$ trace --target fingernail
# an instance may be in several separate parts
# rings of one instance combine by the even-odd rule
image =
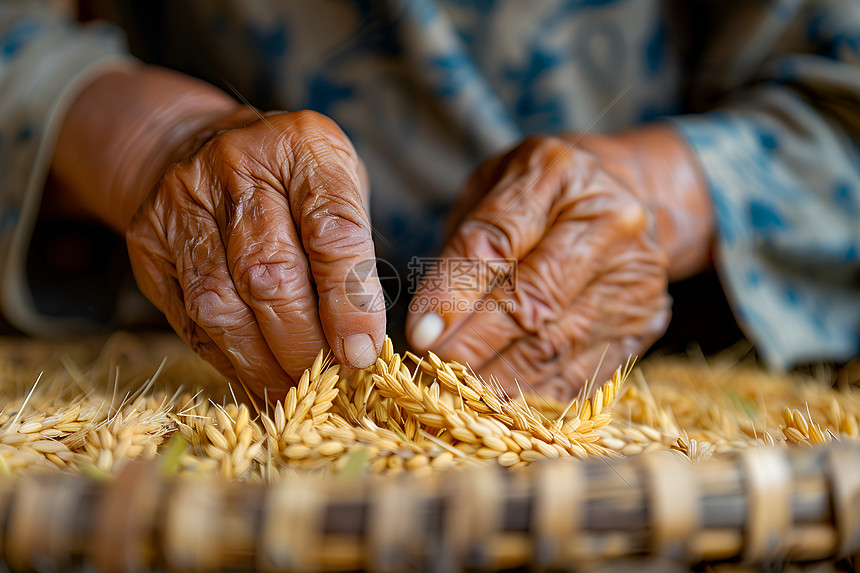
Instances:
[[[445,324],[442,318],[437,313],[428,313],[421,318],[413,329],[411,340],[413,345],[420,349],[427,349],[437,340],[444,330]]]
[[[344,338],[343,343],[343,347],[345,358],[349,365],[355,368],[365,368],[374,364],[377,358],[372,338],[367,334],[362,333],[350,335]]]

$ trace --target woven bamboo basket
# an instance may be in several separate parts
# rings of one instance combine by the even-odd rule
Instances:
[[[584,462],[559,459],[537,464],[516,475],[490,466],[451,473],[442,479],[405,477],[352,480],[297,478],[266,486],[246,484],[230,486],[211,478],[166,479],[154,463],[129,463],[114,481],[100,482],[74,475],[56,473],[0,482],[1,559],[14,571],[65,571],[85,564],[101,571],[234,571],[421,571],[496,570],[524,567],[534,570],[586,570],[598,564],[644,561],[676,567],[731,559],[741,564],[777,564],[849,557],[860,549],[860,447],[834,447],[810,449],[764,449],[690,466],[671,456],[653,454],[626,460]]]
[[[365,371],[343,371],[320,356],[293,391],[265,402],[258,411],[194,357],[158,365],[157,356],[182,355],[181,346],[120,335],[109,340],[97,358],[87,354],[80,369],[70,348],[0,342],[0,497],[0,567],[15,571],[448,571],[471,570],[681,571],[751,568],[825,571],[851,569],[860,550],[860,394],[850,376],[836,387],[805,377],[769,375],[754,367],[737,367],[737,359],[660,361],[619,369],[612,379],[570,403],[509,398],[471,375],[467,367],[429,356],[397,355],[388,341],[378,364]]]

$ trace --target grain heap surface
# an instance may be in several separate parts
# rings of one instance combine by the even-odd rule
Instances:
[[[564,405],[536,396],[513,399],[503,394],[497,384],[476,379],[467,366],[444,362],[431,354],[424,357],[397,354],[388,340],[376,365],[364,371],[346,371],[321,356],[287,395],[261,404],[260,410],[174,342],[145,340],[123,334],[110,340],[86,372],[79,369],[73,356],[81,347],[35,351],[19,342],[0,344],[0,393],[5,404],[0,413],[0,473],[16,473],[50,466],[101,476],[115,473],[132,458],[152,458],[161,453],[173,473],[215,473],[229,481],[270,482],[308,471],[343,474],[428,474],[454,467],[496,464],[518,470],[539,459],[563,457],[621,457],[660,449],[692,462],[760,445],[813,444],[857,438],[860,398],[853,387],[834,389],[805,376],[770,376],[754,366],[734,366],[677,359],[652,359],[633,369],[624,365],[589,397]],[[153,355],[169,356],[160,366]]]

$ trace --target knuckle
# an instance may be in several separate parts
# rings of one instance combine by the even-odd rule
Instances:
[[[646,230],[648,226],[648,214],[644,206],[636,200],[627,200],[622,203],[616,208],[612,210],[610,215],[613,228],[620,233],[624,235],[634,235]]]
[[[189,190],[194,196],[220,196],[222,188],[235,199],[245,196],[249,189],[259,186],[279,188],[277,176],[284,155],[280,143],[272,139],[271,126],[263,125],[223,131],[211,137],[198,154],[185,164],[178,166],[186,169],[180,174]]]
[[[373,246],[369,228],[355,207],[336,201],[331,201],[310,211],[304,218],[305,241],[309,257],[316,262],[328,263],[351,259],[364,254],[373,253]]]
[[[527,167],[532,170],[538,169],[543,170],[557,162],[563,163],[577,152],[569,141],[559,137],[550,135],[533,135],[526,138],[512,151],[511,156],[527,159]]]
[[[192,321],[208,332],[229,332],[242,329],[248,322],[247,309],[230,309],[225,302],[224,285],[212,277],[202,277],[191,281],[184,290],[184,301],[187,314]]]
[[[212,151],[222,154],[229,154],[229,152],[237,147],[237,140],[241,138],[242,130],[224,130],[213,134],[208,141],[206,146],[210,147]]]
[[[543,161],[542,165],[548,166],[557,162],[562,166],[568,164],[577,157],[590,155],[572,144],[571,141],[555,136],[550,136],[542,139],[539,148],[539,155]]]
[[[557,359],[562,356],[568,355],[573,349],[576,338],[562,328],[552,323],[550,323],[547,327],[542,329],[539,338],[542,340],[548,356]]]
[[[512,314],[524,331],[536,334],[562,312],[563,304],[558,295],[554,295],[548,288],[535,284],[527,277],[522,277],[517,280],[516,290],[514,294],[515,302],[514,310]]]
[[[351,156],[355,154],[352,144],[338,125],[327,116],[311,110],[301,110],[288,114],[288,120],[291,125],[289,131],[293,137],[292,142],[294,146],[307,150],[309,153],[301,154],[296,158],[300,161],[312,157],[322,149],[335,149],[346,152]]]
[[[325,115],[309,109],[293,111],[288,116],[296,127],[311,129],[329,129],[336,128],[336,124],[329,118]]]
[[[540,149],[544,142],[544,137],[537,135],[530,135],[523,139],[522,139],[520,143],[514,147],[508,155],[511,156],[516,156],[522,154],[530,155],[536,152],[535,151]]]
[[[186,212],[200,210],[209,212],[213,210],[216,194],[208,173],[200,159],[190,159],[171,164],[163,173],[156,191],[153,197],[151,210],[153,214],[163,225],[181,218]],[[225,164],[227,160],[218,160],[220,164]]]
[[[225,166],[234,170],[238,169],[241,163],[242,153],[241,146],[239,141],[242,136],[242,132],[235,130],[231,130],[218,133],[211,137],[205,145],[203,149],[208,159],[215,165]]]
[[[213,285],[211,280],[205,278],[192,281],[184,290],[184,302],[187,314],[192,321],[205,329],[217,321],[219,314],[215,309],[220,307],[220,298]]]
[[[569,152],[571,149],[569,142],[557,136],[548,136],[540,139],[540,149],[548,155],[555,156],[561,155]]]
[[[451,245],[460,255],[487,259],[502,258],[511,258],[521,241],[521,230],[516,223],[504,218],[496,220],[489,220],[485,218],[470,217],[463,222]]]
[[[533,151],[548,152],[554,150],[562,150],[566,145],[563,139],[555,135],[537,134],[533,134],[523,139],[521,144],[518,147]]]
[[[246,261],[240,272],[237,287],[249,295],[252,299],[269,302],[279,300],[289,293],[300,290],[302,281],[307,281],[307,272],[291,261],[279,262],[263,262],[258,260],[253,262]]]
[[[309,110],[300,110],[288,114],[288,119],[292,125],[292,132],[299,135],[302,140],[312,140],[322,141],[327,143],[341,145],[352,151],[352,145],[345,134],[335,121],[325,115],[315,111]]]

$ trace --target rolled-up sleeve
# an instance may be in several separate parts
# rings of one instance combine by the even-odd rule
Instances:
[[[122,34],[110,26],[100,24],[78,25],[71,16],[56,8],[59,3],[28,0],[0,1],[0,270],[0,305],[7,320],[19,328],[32,334],[47,335],[89,327],[81,319],[48,317],[38,311],[28,285],[26,266],[27,249],[39,211],[57,135],[67,109],[81,89],[96,77],[112,69],[134,65],[134,60],[126,54]]]
[[[729,17],[699,62],[699,97],[708,111],[672,120],[699,156],[711,190],[719,232],[715,254],[717,268],[738,320],[769,366],[779,368],[815,360],[847,361],[860,351],[860,118],[860,5],[854,0],[835,0],[816,2],[746,2],[733,23]]]

